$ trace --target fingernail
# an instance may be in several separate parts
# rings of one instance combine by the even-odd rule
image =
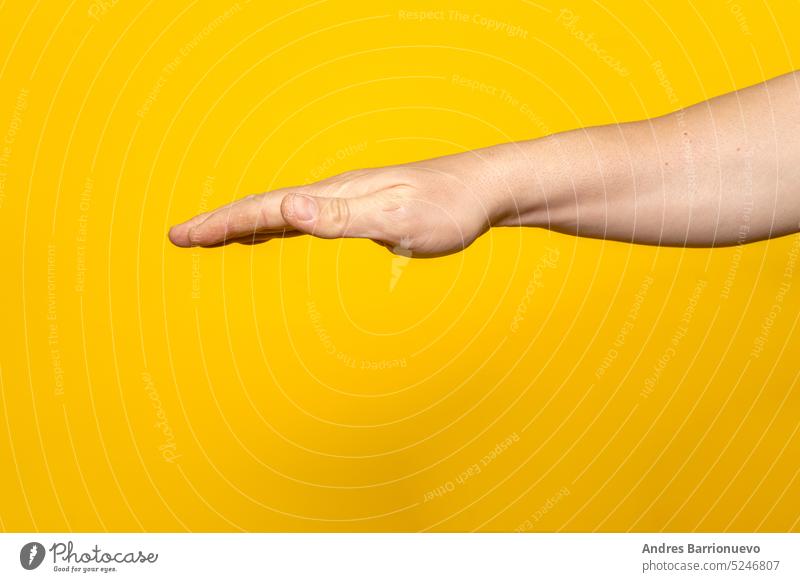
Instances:
[[[297,194],[299,195],[293,195],[291,201],[291,212],[294,217],[302,221],[308,221],[314,219],[317,213],[317,206],[314,200],[310,197]]]

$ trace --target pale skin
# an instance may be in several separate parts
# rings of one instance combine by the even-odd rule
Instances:
[[[179,247],[209,247],[232,243],[252,244],[303,234],[329,239],[347,237],[368,238],[399,254],[417,257],[443,256],[462,250],[492,227],[528,226],[581,236],[652,245],[704,247],[735,245],[800,232],[800,70],[654,119],[568,131],[533,140],[503,144],[418,162],[346,172],[314,183],[252,195],[172,227],[169,239]]]

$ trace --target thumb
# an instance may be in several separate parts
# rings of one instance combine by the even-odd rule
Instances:
[[[327,239],[344,237],[379,238],[381,230],[381,214],[374,196],[364,196],[352,198],[319,197],[302,194],[289,194],[281,202],[281,212],[285,221],[293,228],[304,233]]]

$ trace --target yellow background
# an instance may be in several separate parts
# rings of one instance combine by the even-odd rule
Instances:
[[[632,120],[664,113],[793,70],[800,59],[798,2],[501,2],[141,2],[3,2],[0,11],[0,241],[3,259],[0,390],[0,526],[3,530],[220,531],[259,530],[800,531],[800,387],[798,381],[800,283],[788,267],[800,237],[719,250],[658,249],[578,239],[530,229],[495,231],[461,254],[439,259],[405,261],[366,241],[294,240],[200,251],[173,248],[166,239],[167,226],[239,196],[363,167],[413,160],[581,126]]]

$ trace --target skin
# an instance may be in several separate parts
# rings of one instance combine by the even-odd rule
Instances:
[[[655,119],[574,130],[529,141],[510,143],[407,164],[351,171],[318,182],[252,195],[173,227],[168,236],[175,245],[209,247],[232,243],[253,244],[304,234],[322,238],[365,237],[403,256],[432,257],[459,252],[492,227],[527,226],[545,228],[567,234],[653,245],[706,247],[734,245],[800,232],[800,72],[793,72]]]

